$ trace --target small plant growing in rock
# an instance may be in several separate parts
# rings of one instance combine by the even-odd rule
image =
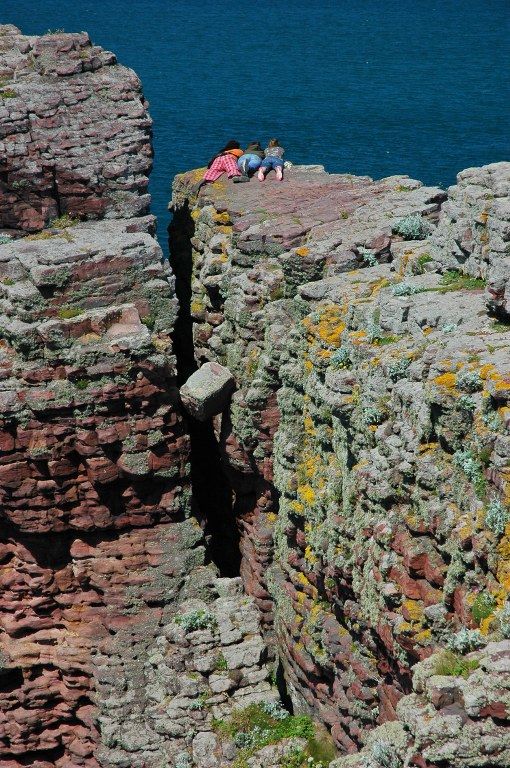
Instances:
[[[407,282],[403,281],[392,286],[392,294],[397,297],[413,295],[421,292],[423,290]]]
[[[190,632],[202,629],[214,629],[217,625],[217,621],[215,615],[204,609],[197,609],[186,614],[182,614],[175,617],[174,621],[186,631],[184,632]]]
[[[227,661],[223,653],[220,653],[215,662],[215,669],[218,671],[223,671],[228,669]]]
[[[442,326],[441,331],[444,333],[450,333],[457,329],[458,327],[457,323],[446,323],[446,324]]]
[[[361,246],[357,249],[364,263],[368,264],[368,266],[372,267],[377,265],[378,261],[374,251],[365,247]]]
[[[483,495],[486,489],[486,483],[481,466],[476,459],[471,451],[469,449],[464,451],[458,450],[453,455],[453,463],[462,470],[470,482],[472,482],[478,495]]]
[[[13,238],[9,235],[5,234],[0,234],[0,245],[8,244],[12,242]]]
[[[499,628],[501,633],[505,639],[510,639],[510,603],[507,602],[503,608],[498,615],[498,620]]]
[[[501,536],[505,531],[506,526],[510,518],[509,510],[505,507],[499,498],[493,496],[487,507],[485,518],[485,523],[490,530],[498,536]]]
[[[261,704],[263,711],[274,719],[282,721],[289,717],[289,712],[285,710],[281,703],[277,701],[266,701]]]
[[[192,768],[192,759],[190,755],[186,752],[182,752],[177,755],[175,759],[175,768]]]
[[[156,318],[152,315],[148,315],[141,318],[142,325],[143,323],[149,330],[153,330],[155,326],[156,320]]]
[[[363,407],[361,413],[363,422],[370,425],[380,423],[384,419],[384,415],[378,407],[371,405]]]
[[[50,227],[60,229],[68,228],[72,227],[79,223],[79,219],[74,218],[67,214],[65,214],[50,221]]]
[[[80,390],[85,390],[89,385],[90,381],[86,379],[79,379],[73,382],[75,387]]]
[[[460,655],[448,650],[446,650],[439,654],[435,661],[434,674],[441,676],[457,676],[468,677],[469,673],[479,667],[479,661],[476,659],[467,659]]]
[[[400,768],[402,764],[394,749],[381,739],[377,739],[373,744],[371,750],[371,756],[376,765],[382,768]]]
[[[486,640],[478,629],[470,630],[465,627],[463,627],[460,631],[448,639],[446,645],[448,649],[457,654],[464,654],[468,652],[473,651],[485,646]]]
[[[342,345],[333,353],[330,359],[330,364],[334,371],[335,370],[348,369],[352,365],[351,354],[349,347]]]
[[[407,371],[410,365],[411,361],[409,358],[403,358],[403,359],[392,361],[388,366],[388,373],[392,381],[395,382],[403,378],[407,375]]]
[[[456,376],[456,382],[457,388],[467,392],[475,392],[481,389],[483,385],[479,372],[475,370],[465,371],[460,371]]]
[[[493,613],[495,605],[495,600],[492,594],[485,592],[479,592],[476,596],[473,602],[472,609],[471,609],[473,618],[478,625],[485,619],[486,619]]]
[[[428,224],[419,214],[415,215],[410,215],[403,218],[393,225],[392,229],[395,234],[401,235],[404,240],[421,240],[426,238],[430,231],[430,228]]]
[[[463,395],[458,398],[456,404],[458,409],[465,411],[472,413],[475,409],[476,405],[472,398],[467,395]]]

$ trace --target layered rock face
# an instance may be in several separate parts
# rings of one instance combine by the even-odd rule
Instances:
[[[0,227],[19,228],[31,232],[39,230],[52,219],[65,214],[96,219],[102,217],[119,218],[148,213],[150,199],[147,193],[148,175],[152,164],[151,127],[139,80],[133,71],[118,64],[115,55],[92,44],[87,34],[56,33],[38,37],[23,36],[14,26],[0,25],[0,122]]]
[[[413,766],[487,766],[508,764],[508,698],[506,678],[498,679],[509,650],[509,511],[507,410],[510,378],[509,328],[506,324],[506,266],[510,245],[510,164],[502,163],[460,173],[457,185],[446,192],[401,176],[382,180],[326,174],[318,167],[291,168],[281,184],[271,179],[242,185],[220,180],[193,197],[194,172],[177,177],[174,186],[173,265],[178,281],[192,271],[190,309],[196,360],[219,362],[235,375],[237,386],[230,406],[217,421],[220,445],[235,493],[235,510],[241,530],[242,578],[259,606],[268,632],[273,630],[295,708],[310,712],[328,724],[340,749],[355,753],[377,725],[402,718],[400,753]],[[412,702],[412,666],[447,646],[453,650],[444,678],[430,684],[417,674]],[[361,758],[385,766],[384,748],[401,764],[393,746],[377,735],[383,745]],[[456,667],[463,654],[490,642],[473,667]],[[473,704],[483,673],[490,679],[484,702]],[[467,722],[472,739],[469,749],[461,741],[461,726]],[[450,694],[435,693],[450,682]]]

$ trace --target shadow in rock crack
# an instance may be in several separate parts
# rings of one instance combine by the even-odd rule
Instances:
[[[205,521],[205,533],[211,558],[218,567],[222,576],[239,576],[241,559],[238,530],[233,509],[233,494],[231,486],[225,473],[212,421],[200,422],[188,415],[191,450],[191,477],[194,506],[198,517]],[[188,203],[174,212],[173,219],[168,227],[170,262],[176,281],[176,292],[179,303],[179,311],[172,338],[174,351],[177,359],[177,379],[180,387],[197,369],[194,353],[193,336],[193,322],[190,311],[193,259],[191,239],[194,234],[194,223]]]

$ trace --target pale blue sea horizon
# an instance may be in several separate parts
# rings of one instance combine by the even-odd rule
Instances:
[[[48,30],[87,31],[95,43],[115,52],[120,63],[132,67],[141,77],[154,122],[155,163],[151,181],[154,213],[158,216],[160,241],[166,251],[167,204],[174,174],[202,165],[228,139],[235,138],[242,143],[277,136],[285,147],[288,159],[296,163],[321,163],[328,171],[380,177],[403,173],[429,184],[449,186],[462,169],[510,159],[508,132],[510,113],[510,5],[507,0],[455,0],[414,0],[410,5],[397,0],[323,0],[313,5],[303,0],[261,0],[256,5],[242,0],[238,3],[164,0],[84,0],[74,4],[67,1],[2,0],[0,23],[13,23],[26,34],[41,34]]]

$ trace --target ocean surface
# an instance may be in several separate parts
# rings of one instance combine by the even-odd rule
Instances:
[[[328,171],[370,176],[375,179],[403,173],[429,184],[451,185],[461,169],[510,159],[510,0],[308,0],[209,1],[203,0],[38,0],[0,0],[0,23],[13,23],[26,34],[42,34],[48,30],[87,31],[95,43],[115,52],[120,63],[133,67],[142,79],[154,124],[155,165],[151,180],[154,213],[158,216],[160,241],[166,251],[167,206],[174,174],[201,166],[229,139],[235,138],[243,145],[254,139],[264,142],[275,136],[286,149],[286,158],[296,163],[323,164]]]

